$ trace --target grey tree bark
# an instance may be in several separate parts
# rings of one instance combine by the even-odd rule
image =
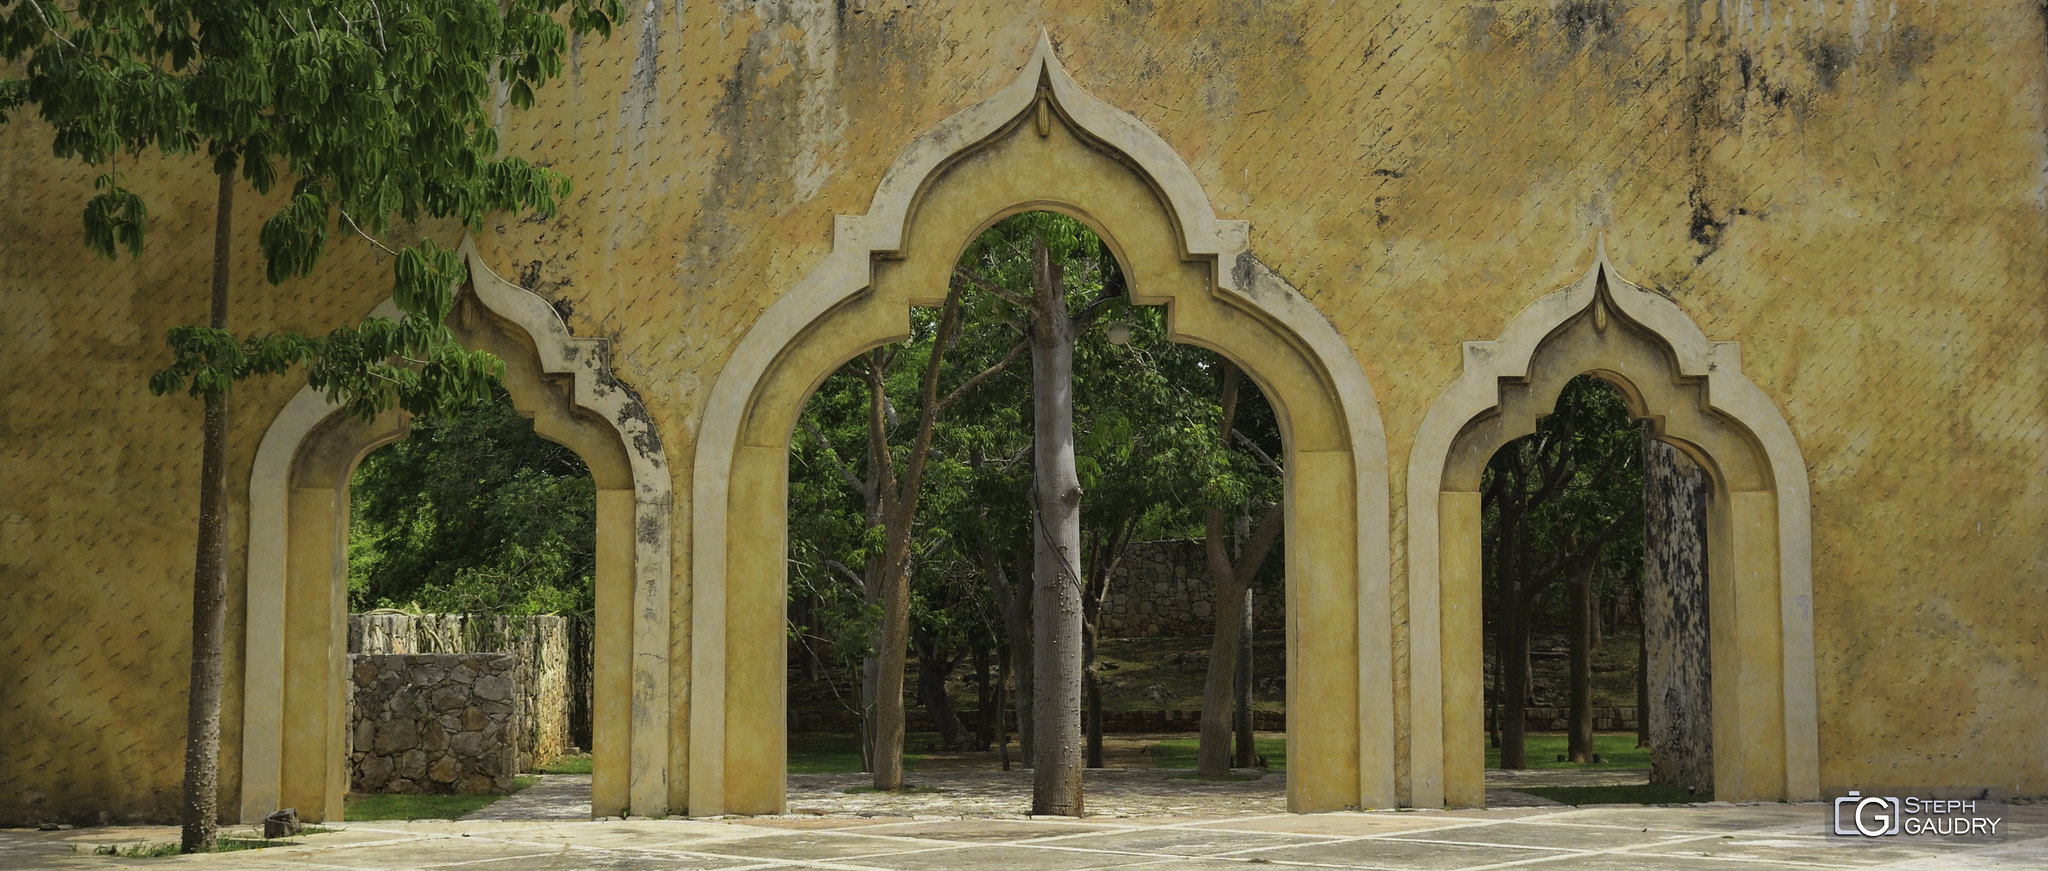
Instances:
[[[1255,743],[1255,727],[1252,693],[1253,673],[1254,599],[1249,582],[1242,597],[1243,602],[1235,669],[1234,715],[1233,720],[1234,742],[1233,767],[1250,768],[1258,765]]]
[[[1083,583],[1079,561],[1082,492],[1076,468],[1073,435],[1073,358],[1076,328],[1067,310],[1061,263],[1051,257],[1043,236],[1033,236],[1033,322],[1030,343],[1033,383],[1033,448],[1034,606],[1035,687],[1033,735],[1034,784],[1033,813],[1045,815],[1079,816],[1083,814],[1081,719]]]
[[[1259,571],[1281,530],[1283,513],[1281,505],[1271,506],[1234,560],[1230,556],[1224,509],[1211,505],[1205,511],[1204,553],[1215,586],[1212,643],[1205,681],[1196,771],[1202,777],[1227,777],[1230,768],[1235,676],[1239,644],[1249,644],[1249,635],[1243,635],[1250,580]],[[1227,446],[1232,432],[1242,373],[1227,361],[1223,363],[1219,433],[1220,444]]]
[[[1568,759],[1574,763],[1584,764],[1593,762],[1593,722],[1591,688],[1591,656],[1593,648],[1593,624],[1598,621],[1593,611],[1591,584],[1599,553],[1596,549],[1591,556],[1573,565],[1569,576],[1571,617],[1569,653],[1569,701],[1567,747]]]
[[[213,851],[217,841],[222,657],[225,614],[226,444],[226,395],[215,391],[204,396],[200,498],[194,572],[193,625],[181,820],[181,852]],[[232,171],[219,173],[209,323],[213,329],[225,329],[229,296],[234,180]]]
[[[1646,432],[1644,444],[1644,523],[1643,635],[1652,781],[1709,793],[1713,786],[1712,708],[1707,591],[1706,513],[1709,484],[1703,470],[1675,448],[1650,438]]]

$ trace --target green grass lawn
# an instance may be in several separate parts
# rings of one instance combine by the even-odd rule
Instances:
[[[588,775],[592,773],[592,757],[588,754],[579,754],[559,757],[553,761],[535,768],[535,773],[546,774],[575,774]]]
[[[423,795],[399,794],[352,794],[345,799],[343,819],[349,821],[442,819],[453,820],[494,803],[507,794],[445,794]],[[528,788],[538,781],[529,775],[515,778],[514,792]]]
[[[1594,753],[1602,758],[1602,762],[1582,764],[1556,761],[1559,756],[1567,752],[1567,736],[1560,733],[1528,733],[1523,740],[1528,768],[1541,770],[1554,769],[1646,769],[1650,767],[1648,747],[1636,747],[1635,734],[1594,734]],[[1486,768],[1500,768],[1500,748],[1488,746],[1486,750]]]
[[[1193,769],[1196,764],[1198,749],[1198,738],[1162,740],[1152,745],[1150,751],[1154,767],[1165,769]],[[1270,770],[1282,771],[1286,770],[1286,743],[1284,737],[1257,737],[1255,741],[1256,752],[1266,757]]]
[[[792,774],[820,774],[859,773],[861,769],[860,747],[857,734],[848,732],[790,732],[788,738],[788,772]],[[936,733],[906,733],[904,761],[906,771],[911,770],[916,762],[925,758],[924,754],[912,750],[938,740]]]

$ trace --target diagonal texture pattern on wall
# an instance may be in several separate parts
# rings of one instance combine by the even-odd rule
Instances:
[[[2048,325],[2048,44],[2039,4],[1809,4],[1513,2],[1456,8],[1320,3],[931,3],[647,3],[607,43],[580,42],[567,75],[530,112],[505,111],[505,143],[571,174],[577,190],[558,218],[488,227],[478,246],[499,273],[556,301],[577,335],[612,337],[616,371],[644,397],[672,457],[689,457],[710,380],[746,326],[830,248],[832,215],[862,212],[881,172],[912,136],[1010,80],[1043,26],[1079,84],[1151,125],[1189,162],[1222,217],[1250,221],[1252,252],[1308,295],[1347,337],[1378,394],[1393,457],[1402,458],[1429,403],[1458,375],[1459,341],[1493,338],[1516,311],[1583,273],[1600,232],[1623,275],[1670,296],[1714,339],[1742,342],[1744,372],[1781,406],[1810,463],[1823,782],[1992,784],[2047,792],[2048,664],[2041,602],[2048,599],[2048,362],[2039,351]],[[0,130],[0,180],[11,193],[0,234],[0,437],[0,601],[11,617],[0,644],[1,733],[0,820],[172,817],[180,767],[197,457],[197,403],[145,395],[164,325],[202,320],[211,185],[195,164],[123,164],[151,204],[151,245],[141,260],[106,263],[86,254],[75,227],[92,175],[47,161],[48,130],[19,122]],[[318,278],[268,289],[253,258],[257,206],[246,207],[232,325],[321,329],[366,312],[388,293],[388,263],[340,237]],[[244,481],[257,438],[296,385],[272,381],[237,391],[229,480]],[[223,783],[236,783],[242,562],[232,553]],[[1405,483],[1395,462],[1394,606],[1404,614]],[[675,626],[687,627],[689,524],[675,523]],[[689,663],[679,628],[670,697],[684,724]],[[1396,622],[1395,698],[1407,697],[1404,629]],[[677,461],[678,518],[686,517],[689,468]]]

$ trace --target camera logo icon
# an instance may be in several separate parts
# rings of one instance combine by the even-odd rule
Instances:
[[[1852,789],[1846,796],[1834,799],[1833,832],[1838,835],[1858,835],[1869,837],[1896,835],[1901,832],[1902,804],[1899,798],[1882,796],[1864,796]]]

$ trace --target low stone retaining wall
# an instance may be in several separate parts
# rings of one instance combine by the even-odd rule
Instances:
[[[1593,729],[1598,732],[1633,732],[1637,730],[1637,710],[1633,707],[1594,707],[1593,712]],[[1566,731],[1569,727],[1569,707],[1529,707],[1524,710],[1525,731]],[[1486,728],[1491,728],[1493,718],[1490,710],[1486,716]]]
[[[478,793],[510,791],[519,768],[515,738],[522,730],[518,661],[510,654],[350,655],[352,725],[348,758],[351,791],[378,793]]]
[[[1214,584],[1210,577],[1201,540],[1167,540],[1129,544],[1110,580],[1101,615],[1101,636],[1108,638],[1173,636],[1208,637],[1213,631]],[[1254,619],[1258,630],[1277,630],[1284,627],[1283,569],[1278,551],[1274,552],[1253,585]]]
[[[576,691],[571,679],[568,620],[558,616],[513,617],[453,614],[414,614],[386,611],[350,615],[348,633],[350,654],[461,654],[506,653],[515,657],[522,727],[517,735],[520,771],[555,760],[575,746],[570,724],[571,695]]]

